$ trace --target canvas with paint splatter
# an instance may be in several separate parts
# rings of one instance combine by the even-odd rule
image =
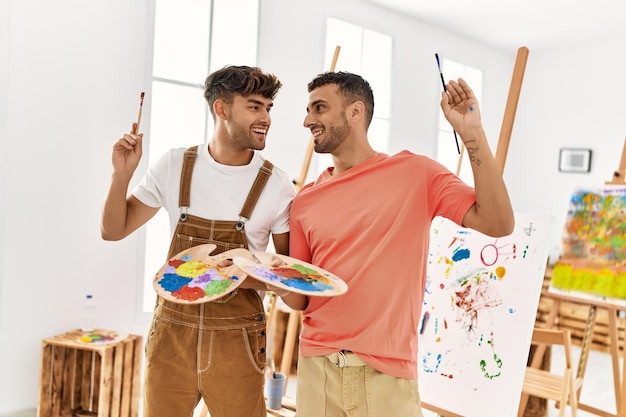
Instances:
[[[165,299],[178,303],[188,304],[208,302],[219,298],[231,292],[241,284],[247,275],[231,263],[228,267],[219,267],[218,264],[225,259],[231,259],[236,256],[251,259],[251,254],[245,249],[234,249],[212,256],[211,253],[217,246],[212,244],[195,246],[180,253],[171,258],[157,273],[153,281],[153,285],[157,293]]]
[[[470,229],[460,227],[448,220],[438,217],[432,223],[428,259],[426,284],[421,320],[418,324],[418,369],[422,401],[465,417],[492,415],[516,415],[533,328],[547,261],[547,242],[551,221],[550,215],[516,214],[515,231],[508,237],[492,238]]]
[[[574,191],[570,200],[564,229],[560,256],[554,266],[550,287],[550,291],[557,292],[592,300],[600,300],[622,306],[626,305],[626,186],[608,186],[595,188],[579,188]]]

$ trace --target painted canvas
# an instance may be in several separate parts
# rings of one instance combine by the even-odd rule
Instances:
[[[513,234],[502,238],[493,238],[470,229],[460,227],[446,219],[437,217],[432,223],[426,286],[419,332],[418,368],[420,396],[423,402],[447,411],[468,417],[497,415],[510,416],[516,415],[530,346],[530,342],[548,257],[547,243],[552,220],[550,215],[515,213],[516,225]]]
[[[574,191],[570,200],[563,234],[560,257],[555,264],[550,286],[550,291],[585,299],[601,301],[616,305],[626,306],[626,186],[607,186],[595,188],[579,188]]]

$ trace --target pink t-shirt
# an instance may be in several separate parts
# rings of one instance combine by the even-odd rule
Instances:
[[[308,306],[304,313],[303,329],[300,338],[300,353],[305,357],[325,355],[342,349],[351,350],[372,367],[386,374],[403,378],[417,378],[417,331],[422,308],[431,220],[437,215],[446,217],[459,224],[475,201],[475,191],[440,164],[426,157],[404,151],[392,157],[378,152],[366,161],[341,174],[332,176],[326,171],[313,183],[307,185],[296,195],[291,208],[290,233],[290,256],[321,267],[345,280],[349,287],[347,294],[334,297],[310,297]]]

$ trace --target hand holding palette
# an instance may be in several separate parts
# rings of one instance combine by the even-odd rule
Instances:
[[[208,302],[219,298],[231,292],[240,285],[247,276],[233,264],[225,267],[218,266],[222,261],[231,259],[235,257],[252,260],[252,256],[248,250],[242,248],[226,251],[214,256],[209,255],[217,246],[210,243],[196,246],[181,252],[170,259],[157,273],[153,281],[153,285],[158,295],[170,301],[185,304],[192,304]]]
[[[233,263],[252,278],[259,280],[275,287],[293,292],[311,296],[323,296],[330,297],[344,294],[348,289],[347,284],[340,278],[321,268],[287,256],[265,252],[257,252],[253,255],[261,263],[242,257],[233,257]]]

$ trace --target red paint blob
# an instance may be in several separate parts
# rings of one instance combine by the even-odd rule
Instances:
[[[168,264],[169,265],[175,268],[177,268],[182,264],[183,264],[187,262],[179,259],[173,259],[169,261]]]
[[[171,294],[173,296],[178,299],[190,301],[194,301],[203,298],[205,295],[204,291],[198,287],[192,287],[184,286]]]

